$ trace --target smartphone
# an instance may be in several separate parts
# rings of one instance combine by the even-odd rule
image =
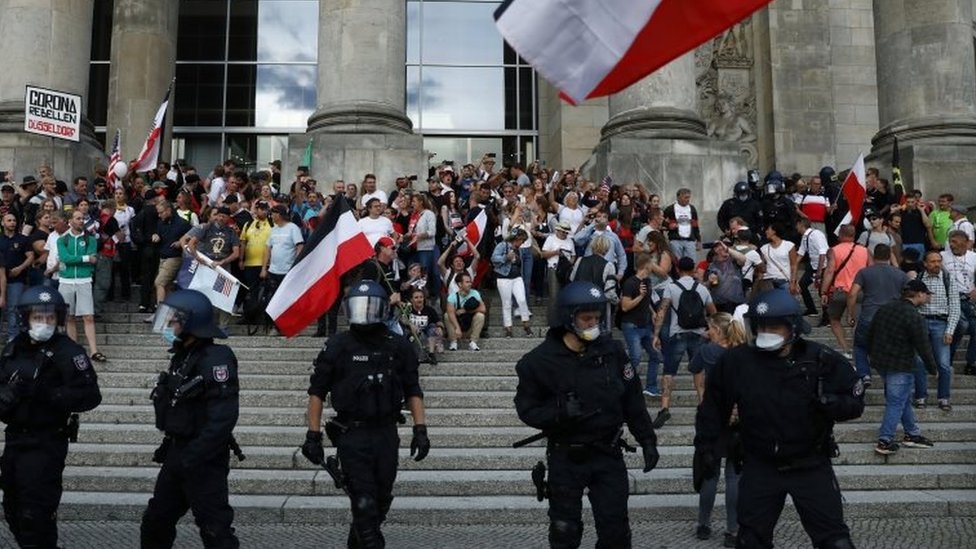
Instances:
[[[492,152],[488,153],[487,152],[485,156],[489,158],[496,158],[496,153]]]
[[[408,180],[413,181],[417,181],[418,177],[416,174],[413,174],[408,176]]]

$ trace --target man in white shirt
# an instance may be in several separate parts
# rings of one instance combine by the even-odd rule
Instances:
[[[829,250],[828,242],[824,233],[818,229],[812,227],[812,222],[809,218],[800,217],[797,222],[797,232],[802,235],[798,252],[799,256],[807,265],[799,281],[800,289],[804,303],[806,316],[815,316],[819,314],[816,308],[816,303],[811,294],[809,288],[811,283],[817,284],[818,289],[822,276],[822,271],[826,264],[826,255]]]
[[[376,188],[376,176],[371,173],[367,173],[364,177],[361,187],[362,187],[362,194],[360,199],[359,208],[361,209],[366,208],[371,199],[376,198],[380,200],[383,205],[387,204],[388,200],[386,192]]]
[[[385,208],[385,202],[379,198],[374,197],[365,201],[367,215],[358,220],[358,224],[369,241],[371,246],[375,246],[376,243],[381,237],[393,235],[394,230],[391,219],[383,215]]]
[[[217,165],[213,171],[213,177],[210,181],[210,185],[207,197],[208,197],[208,205],[215,208],[224,192],[226,184],[224,177],[224,167],[221,165]]]
[[[46,262],[44,276],[53,282],[49,286],[57,288],[58,284],[60,265],[59,256],[57,248],[57,239],[65,233],[68,229],[67,221],[64,215],[61,211],[50,212],[53,229],[48,236],[43,249],[48,252]]]
[[[943,268],[951,274],[959,293],[960,299],[961,317],[956,329],[950,348],[950,360],[954,357],[963,335],[969,334],[969,340],[966,353],[966,365],[964,371],[964,375],[976,375],[976,310],[974,310],[974,300],[976,300],[976,285],[974,281],[976,277],[976,253],[971,250],[972,243],[968,235],[963,230],[953,230],[948,233],[948,250],[942,251]]]
[[[976,236],[973,223],[966,218],[967,210],[964,206],[953,204],[950,208],[950,216],[952,223],[949,235],[953,231],[961,231],[965,233],[969,242],[969,248],[971,251]],[[949,248],[948,235],[945,248]]]
[[[555,303],[555,297],[558,293],[562,285],[557,278],[557,268],[561,257],[565,257],[571,266],[575,261],[575,243],[569,236],[571,228],[569,224],[563,221],[558,221],[554,228],[554,232],[547,237],[542,246],[541,257],[547,261],[547,280],[550,299]]]

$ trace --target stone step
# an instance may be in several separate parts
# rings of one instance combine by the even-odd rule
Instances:
[[[509,448],[513,442],[535,434],[536,430],[525,426],[505,427],[438,427],[429,429],[432,445],[437,448]],[[152,424],[112,424],[83,422],[79,436],[79,442],[89,444],[158,444],[162,437]],[[233,431],[241,446],[297,447],[304,439],[306,428],[302,425],[280,426],[240,425]],[[925,436],[937,443],[950,442],[976,442],[976,425],[969,423],[933,423],[923,426]],[[877,424],[861,423],[836,425],[834,433],[839,443],[867,443],[876,439],[878,428]],[[658,431],[658,445],[663,446],[691,446],[695,433],[693,425],[675,425]],[[402,447],[408,447],[412,430],[406,426],[398,428]],[[628,433],[627,438],[633,443],[635,438]],[[0,441],[4,437],[0,431]]]
[[[534,496],[535,490],[527,470],[467,471],[432,471],[406,470],[397,474],[396,497],[415,496],[445,496],[468,497],[509,495]],[[834,468],[842,490],[930,490],[971,488],[976,480],[976,471],[969,465],[842,465]],[[342,495],[324,470],[253,470],[235,469],[230,472],[228,481],[231,494],[313,496]],[[100,467],[68,466],[64,472],[64,490],[83,492],[152,492],[159,469],[155,467]],[[628,470],[631,495],[676,494],[692,494],[692,473],[691,468],[658,469],[646,475],[639,469]],[[719,482],[720,491],[724,491],[724,482]]]
[[[516,448],[435,448],[423,462],[414,462],[409,456],[409,448],[400,448],[400,468],[407,470],[529,470],[544,454],[544,447]],[[887,457],[876,455],[873,443],[851,443],[841,445],[841,456],[835,460],[836,464],[859,465],[902,464],[906,465],[961,464],[976,465],[976,442],[946,442],[933,449],[923,450],[906,449]],[[157,445],[125,444],[121,445],[74,443],[68,453],[67,464],[82,466],[115,467],[138,467],[151,466],[151,456]],[[243,446],[247,459],[241,462],[232,459],[231,466],[236,469],[313,469],[298,450],[299,438],[292,447]],[[690,467],[693,448],[689,446],[662,446],[660,468]],[[643,461],[639,452],[624,456],[630,468],[642,467]]]
[[[512,406],[508,405],[500,408],[433,408],[429,410],[427,423],[432,426],[460,426],[471,427],[494,426],[523,426]],[[154,421],[151,405],[124,405],[104,404],[83,415],[83,421],[97,423],[133,423],[150,424]],[[238,425],[304,425],[304,407],[241,407]],[[954,406],[952,412],[944,412],[933,406],[916,411],[916,419],[923,426],[938,423],[969,422],[976,420],[976,406],[970,405]],[[673,417],[663,429],[676,425],[693,425],[695,408],[676,408],[671,411]],[[880,424],[883,408],[878,405],[866,408],[862,417],[849,423]],[[327,408],[326,414],[333,413]]]
[[[537,502],[533,497],[517,496],[439,497],[417,496],[395,497],[388,519],[389,524],[436,524],[440,526],[478,524],[517,524],[534,525],[543,530],[547,522],[547,502]],[[976,492],[969,490],[900,490],[880,491],[845,491],[844,516],[865,518],[968,517],[976,516]],[[235,510],[235,521],[252,523],[325,524],[346,528],[349,520],[349,499],[345,496],[232,496],[229,501]],[[114,520],[139,521],[151,493],[85,492],[64,492],[59,510],[59,520]],[[630,498],[627,505],[633,522],[667,520],[692,520],[697,514],[698,496],[690,494],[675,495],[637,495]],[[785,520],[797,520],[788,498],[785,514]],[[716,505],[720,514],[723,507],[722,498],[718,498]],[[587,510],[583,519],[592,524],[591,515]],[[588,509],[590,504],[584,498],[583,505]]]
[[[420,383],[425,390],[424,403],[427,408],[471,408],[475,407],[512,408],[515,390],[475,391],[433,390],[428,388],[425,380]],[[248,384],[249,379],[244,379],[241,384],[240,405],[247,407],[283,407],[287,406],[304,407],[307,403],[307,387],[284,390],[257,388]],[[138,388],[102,388],[103,404],[145,404],[149,399],[149,390],[143,386]],[[698,405],[697,393],[691,390],[672,391],[671,407],[676,408],[686,407],[692,408]],[[953,406],[976,405],[976,390],[972,389],[953,390],[952,397]],[[884,395],[880,389],[867,391],[865,401],[868,406],[884,406]],[[645,398],[646,402],[657,404],[657,399]]]

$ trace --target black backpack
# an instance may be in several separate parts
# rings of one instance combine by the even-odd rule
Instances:
[[[704,303],[701,297],[697,291],[699,285],[697,281],[693,283],[690,289],[682,287],[676,280],[675,284],[682,289],[678,302],[678,306],[674,309],[677,316],[677,322],[679,327],[686,330],[693,330],[707,327],[706,313]]]
[[[568,284],[571,280],[571,274],[575,263],[571,260],[561,251],[558,257],[555,272],[556,280],[562,285]]]

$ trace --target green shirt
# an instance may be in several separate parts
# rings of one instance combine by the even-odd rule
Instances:
[[[932,223],[933,233],[936,243],[942,243],[946,242],[948,234],[952,226],[952,222],[949,211],[936,210],[929,216]]]

